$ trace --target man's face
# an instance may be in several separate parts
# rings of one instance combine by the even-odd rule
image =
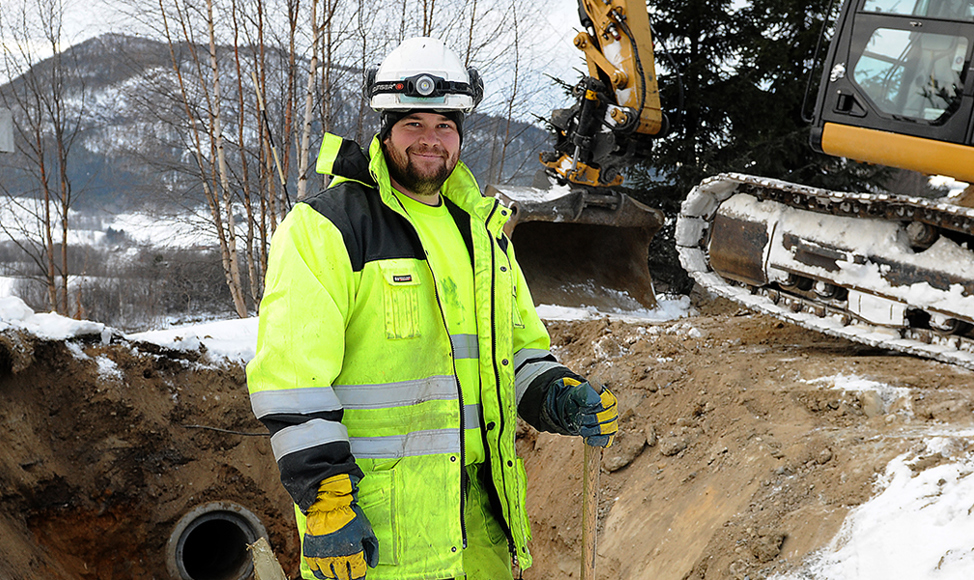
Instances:
[[[383,142],[383,147],[388,163],[393,185],[405,193],[411,193],[421,197],[435,196],[457,164],[460,145],[460,137],[455,123],[445,116],[437,113],[415,112],[400,119],[392,128],[388,137]]]

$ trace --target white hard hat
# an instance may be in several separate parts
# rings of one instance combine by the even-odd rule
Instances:
[[[428,37],[414,37],[404,41],[386,57],[378,68],[369,70],[366,82],[366,94],[373,109],[379,112],[421,109],[469,112],[479,103],[483,95],[483,83],[475,68],[464,68],[458,56],[440,40]]]

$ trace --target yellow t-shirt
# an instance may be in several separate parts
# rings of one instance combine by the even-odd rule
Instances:
[[[414,222],[435,281],[437,296],[453,344],[454,362],[461,388],[464,417],[464,443],[465,461],[467,465],[483,462],[486,458],[480,430],[480,387],[475,308],[473,270],[469,253],[459,230],[442,198],[439,205],[431,207],[394,190],[395,195]]]

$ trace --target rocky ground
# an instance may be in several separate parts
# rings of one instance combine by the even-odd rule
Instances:
[[[918,472],[946,460],[923,445],[931,434],[948,434],[974,425],[974,372],[836,340],[723,304],[708,304],[692,317],[657,325],[603,320],[549,323],[556,354],[571,367],[610,386],[621,401],[622,433],[603,459],[597,564],[600,578],[675,580],[763,577],[790,570],[834,536],[848,511],[873,496],[875,479],[893,457],[910,452]],[[297,577],[297,545],[289,501],[281,489],[267,438],[251,413],[242,369],[195,352],[174,352],[117,339],[106,346],[99,335],[68,341],[45,341],[9,330],[0,333],[0,575],[12,579],[168,578],[167,543],[184,515],[207,502],[230,502],[252,512],[262,523],[289,577]],[[528,472],[535,566],[524,573],[525,580],[579,577],[582,450],[578,441],[522,428],[519,444]],[[842,377],[860,377],[871,388],[842,389]],[[967,439],[958,436],[955,443],[964,452]]]

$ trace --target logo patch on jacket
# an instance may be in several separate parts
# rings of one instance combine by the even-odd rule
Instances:
[[[400,283],[411,282],[413,277],[409,274],[403,275],[393,275],[393,282]]]

